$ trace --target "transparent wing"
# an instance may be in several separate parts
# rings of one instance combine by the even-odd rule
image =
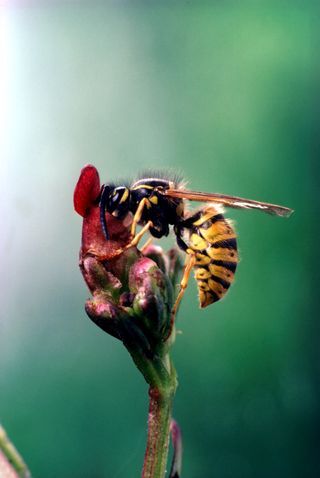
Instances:
[[[169,189],[158,191],[166,196],[176,198],[187,199],[192,201],[213,202],[225,205],[227,207],[243,209],[252,209],[284,217],[288,217],[293,213],[292,209],[282,206],[248,199],[216,193],[211,193],[199,192],[181,189]]]

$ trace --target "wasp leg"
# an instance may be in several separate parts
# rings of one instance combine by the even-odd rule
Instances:
[[[143,198],[140,202],[138,207],[134,215],[133,220],[131,227],[131,234],[134,238],[136,234],[136,228],[142,217],[144,207],[146,207],[148,203],[150,204],[147,198]]]
[[[125,249],[138,245],[139,242],[144,235],[153,225],[152,221],[150,219],[141,230],[135,235],[131,241],[125,248]]]
[[[131,234],[132,238],[130,242],[124,247],[115,251],[112,255],[112,259],[113,258],[121,254],[125,250],[131,248],[129,247],[137,246],[139,242],[143,236],[149,229],[153,227],[153,222],[150,220],[146,223],[140,231],[136,235],[136,229],[142,217],[144,207],[148,204],[148,200],[144,197],[140,202],[138,207],[134,215],[131,227]]]
[[[149,203],[148,199],[147,198],[143,198],[140,202],[138,207],[134,215],[133,220],[131,227],[131,233],[132,239],[129,244],[124,248],[127,249],[133,246],[137,246],[141,239],[148,230],[153,227],[153,222],[150,220],[146,223],[140,231],[136,234],[136,230],[137,226],[142,218],[143,210]]]
[[[170,332],[171,332],[175,319],[176,313],[188,285],[190,274],[194,266],[196,260],[194,252],[189,249],[188,248],[185,264],[184,270],[181,282],[180,283],[180,289],[178,295],[171,311],[171,323]]]
[[[150,219],[143,227],[140,232],[136,234],[136,229],[142,217],[143,211],[145,207],[149,204],[150,206],[150,204],[147,198],[143,198],[140,202],[138,207],[134,215],[132,224],[131,229],[131,234],[133,238],[130,243],[126,246],[126,249],[137,245],[143,236],[149,229],[153,227],[153,223]]]
[[[115,250],[112,255],[109,259],[113,259],[121,254],[126,250],[134,246],[137,246],[139,242],[145,233],[151,228],[153,224],[152,221],[148,221],[148,222],[133,238],[125,247]]]
[[[154,238],[152,237],[150,237],[141,248],[140,250],[143,254],[144,252],[152,243]]]

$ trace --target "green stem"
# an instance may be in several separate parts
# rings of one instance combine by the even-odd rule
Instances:
[[[0,456],[1,460],[0,467],[0,476],[2,476],[1,471],[1,467],[7,466],[10,467],[11,469],[12,476],[16,476],[22,478],[30,478],[31,475],[27,467],[22,458],[12,443],[7,436],[5,431],[0,424]],[[5,463],[3,457],[7,460],[7,465]]]
[[[176,379],[175,370],[171,364],[170,383],[157,387],[150,386],[149,391],[149,398],[148,433],[144,464],[142,474],[142,478],[164,478],[166,472],[169,444],[170,426],[173,402],[176,386]]]

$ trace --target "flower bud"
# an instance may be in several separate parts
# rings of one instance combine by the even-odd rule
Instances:
[[[181,269],[181,262],[175,252],[171,251],[166,255],[159,246],[148,246],[143,253],[134,246],[127,247],[131,239],[130,230],[132,219],[131,213],[121,220],[107,213],[106,218],[108,224],[109,240],[104,237],[100,221],[99,197],[101,188],[98,173],[94,166],[88,165],[82,169],[74,194],[74,208],[83,217],[82,240],[80,252],[80,268],[86,283],[93,296],[86,303],[86,312],[93,322],[106,332],[122,341],[134,356],[134,350],[150,358],[167,340],[172,333],[171,312],[174,301],[174,292],[173,283]]]

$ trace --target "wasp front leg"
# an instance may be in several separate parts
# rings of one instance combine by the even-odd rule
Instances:
[[[141,230],[140,232],[135,235],[131,241],[126,247],[127,248],[129,248],[133,246],[137,246],[141,239],[144,235],[147,231],[148,232],[153,225],[152,221],[150,219]]]
[[[133,246],[137,246],[141,239],[147,231],[148,232],[153,226],[153,222],[150,220],[146,223],[140,231],[136,234],[136,229],[142,219],[144,208],[149,208],[150,207],[150,203],[148,199],[147,198],[143,198],[140,202],[138,207],[134,215],[131,227],[131,233],[132,239],[128,245],[127,244],[126,248],[129,248]]]
[[[131,227],[131,236],[132,238],[130,242],[123,248],[116,250],[112,257],[122,254],[121,253],[125,250],[138,245],[143,236],[153,227],[153,222],[150,220],[146,223],[138,233],[136,233],[136,229],[142,219],[143,211],[145,207],[150,207],[150,204],[147,198],[143,198],[140,202],[138,207],[134,215]]]
[[[136,235],[136,229],[138,225],[142,218],[144,208],[146,207],[150,207],[150,203],[148,199],[147,198],[143,198],[140,202],[136,211],[134,215],[131,227],[131,235],[134,239]],[[152,223],[151,224],[149,227],[151,227]]]
[[[149,237],[142,247],[141,246],[140,250],[144,255],[144,253],[153,242],[154,238],[153,237]]]

